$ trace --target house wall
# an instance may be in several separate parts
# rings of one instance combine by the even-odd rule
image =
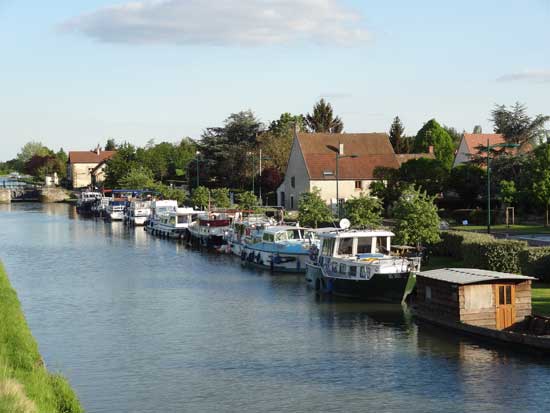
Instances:
[[[460,298],[460,321],[476,326],[490,328],[496,328],[496,308],[494,290],[493,284],[483,284],[479,285],[468,285],[460,286],[459,296]]]
[[[339,194],[338,195],[340,199],[346,200],[353,197],[358,197],[361,193],[368,194],[370,193],[370,184],[375,180],[361,180],[362,184],[362,189],[355,189],[355,180],[339,180],[338,185]],[[321,197],[328,204],[336,204],[336,179],[332,179],[328,180],[310,180],[310,192],[315,186],[321,190]]]
[[[70,169],[69,178],[72,184],[73,188],[81,188],[89,186],[92,182],[91,177],[91,170],[97,166],[97,163],[78,163],[74,164],[70,164],[69,167]]]
[[[531,281],[528,281],[517,284],[515,290],[515,298],[516,322],[523,321],[525,317],[532,314],[532,302]]]
[[[456,155],[455,158],[453,166],[454,167],[467,162],[470,160],[468,147],[467,147],[465,138],[463,137],[462,139]]]
[[[101,166],[94,172],[93,177],[94,184],[98,184],[104,182],[105,180],[105,174],[106,166],[107,166],[105,163]]]
[[[300,194],[310,190],[309,177],[306,167],[305,161],[301,152],[299,144],[296,138],[294,139],[284,180],[277,190],[277,197],[278,205],[283,207],[288,210],[294,209],[298,209],[298,202]],[[295,185],[292,187],[292,179],[294,176]],[[294,199],[293,206],[290,198]],[[283,200],[283,192],[284,194],[284,203]]]

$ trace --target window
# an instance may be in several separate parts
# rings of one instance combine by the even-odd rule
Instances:
[[[298,240],[302,238],[301,237],[300,230],[288,230],[287,233],[287,239],[291,240],[294,239]]]
[[[386,246],[387,246],[387,237],[377,237],[376,240],[376,245],[375,252],[378,253],[388,253]]]
[[[344,274],[346,273],[346,265],[344,264],[340,264],[339,267],[339,273]]]
[[[367,274],[367,270],[368,271],[366,266],[361,266],[360,271],[360,277],[362,278],[366,278]]]
[[[362,181],[360,180],[356,180],[355,183],[355,189],[358,190],[362,190],[363,188]]]
[[[322,251],[322,255],[328,256],[332,256],[334,248],[334,244],[335,240],[333,239],[324,239],[323,242]]]
[[[294,188],[295,188],[295,178],[293,175],[291,178],[291,187]]]
[[[263,240],[269,242],[273,242],[274,240],[274,235],[270,233],[264,233],[263,236]]]
[[[354,252],[352,251],[353,247],[353,238],[340,238],[339,243],[338,251],[338,255],[350,255]]]
[[[366,254],[371,253],[372,249],[371,250],[372,241],[372,237],[367,237],[369,238],[362,237],[364,238],[358,238],[358,242],[357,251],[358,254]]]
[[[432,291],[430,286],[426,286],[425,289],[425,301],[431,301],[432,299]]]
[[[290,208],[291,210],[294,209],[294,196],[291,196],[290,199]]]
[[[511,294],[512,294],[511,290],[511,286],[509,285],[507,286],[506,287],[506,304],[511,304]]]
[[[182,215],[178,216],[178,224],[184,224],[188,222],[187,220],[188,216],[180,216]]]
[[[280,195],[280,205],[284,207],[286,207],[286,205],[285,192],[281,192]]]
[[[349,276],[352,277],[356,277],[357,275],[357,267],[355,266],[350,266],[349,269]]]

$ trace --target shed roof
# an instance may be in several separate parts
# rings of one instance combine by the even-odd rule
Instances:
[[[470,284],[483,283],[494,281],[516,280],[519,281],[535,280],[535,278],[521,275],[486,270],[465,268],[444,268],[433,270],[420,272],[418,276],[450,283],[462,285]]]
[[[343,158],[339,160],[339,179],[373,179],[373,171],[378,166],[397,168],[399,165],[387,134],[383,133],[347,133],[339,134],[317,133],[298,133],[296,136],[302,152],[310,179],[335,179],[336,153],[327,146],[338,148],[340,143],[343,144],[344,155],[357,155],[357,158]],[[326,175],[325,172],[331,172],[333,175]]]

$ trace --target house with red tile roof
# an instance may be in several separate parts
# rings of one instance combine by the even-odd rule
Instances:
[[[480,150],[480,147],[484,147],[506,143],[506,141],[503,134],[472,134],[464,133],[463,137],[461,141],[454,160],[453,167],[466,163],[472,160],[472,155],[485,156],[487,155],[486,151]],[[532,150],[532,145],[528,143],[518,148],[513,148],[503,149],[509,154],[525,153]]]
[[[102,182],[104,178],[104,170],[106,166],[106,161],[116,154],[116,151],[104,151],[98,146],[95,150],[85,151],[70,151],[68,155],[67,177],[73,188],[84,188],[96,183]]]
[[[386,133],[350,133],[336,134],[314,133],[301,133],[295,132],[293,143],[284,180],[277,190],[278,205],[290,210],[297,209],[299,197],[302,193],[311,191],[315,188],[319,188],[321,197],[335,209],[336,205],[336,155],[344,156],[338,160],[338,194],[339,202],[369,191],[370,184],[375,181],[374,172],[376,167],[400,168],[400,161],[396,155]]]

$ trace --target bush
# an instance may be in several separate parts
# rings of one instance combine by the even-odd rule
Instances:
[[[522,270],[520,263],[520,253],[527,248],[527,243],[523,241],[503,240],[498,240],[494,239],[466,239],[462,244],[462,253],[465,267],[484,269],[496,271],[520,274]]]
[[[550,247],[528,247],[521,252],[519,257],[522,271],[522,274],[532,276],[545,281],[550,281]]]
[[[465,241],[483,241],[494,240],[494,237],[488,234],[477,233],[462,231],[444,231],[440,233],[441,241],[431,246],[434,255],[452,257],[458,260],[463,260],[464,258],[462,250],[462,246]]]

